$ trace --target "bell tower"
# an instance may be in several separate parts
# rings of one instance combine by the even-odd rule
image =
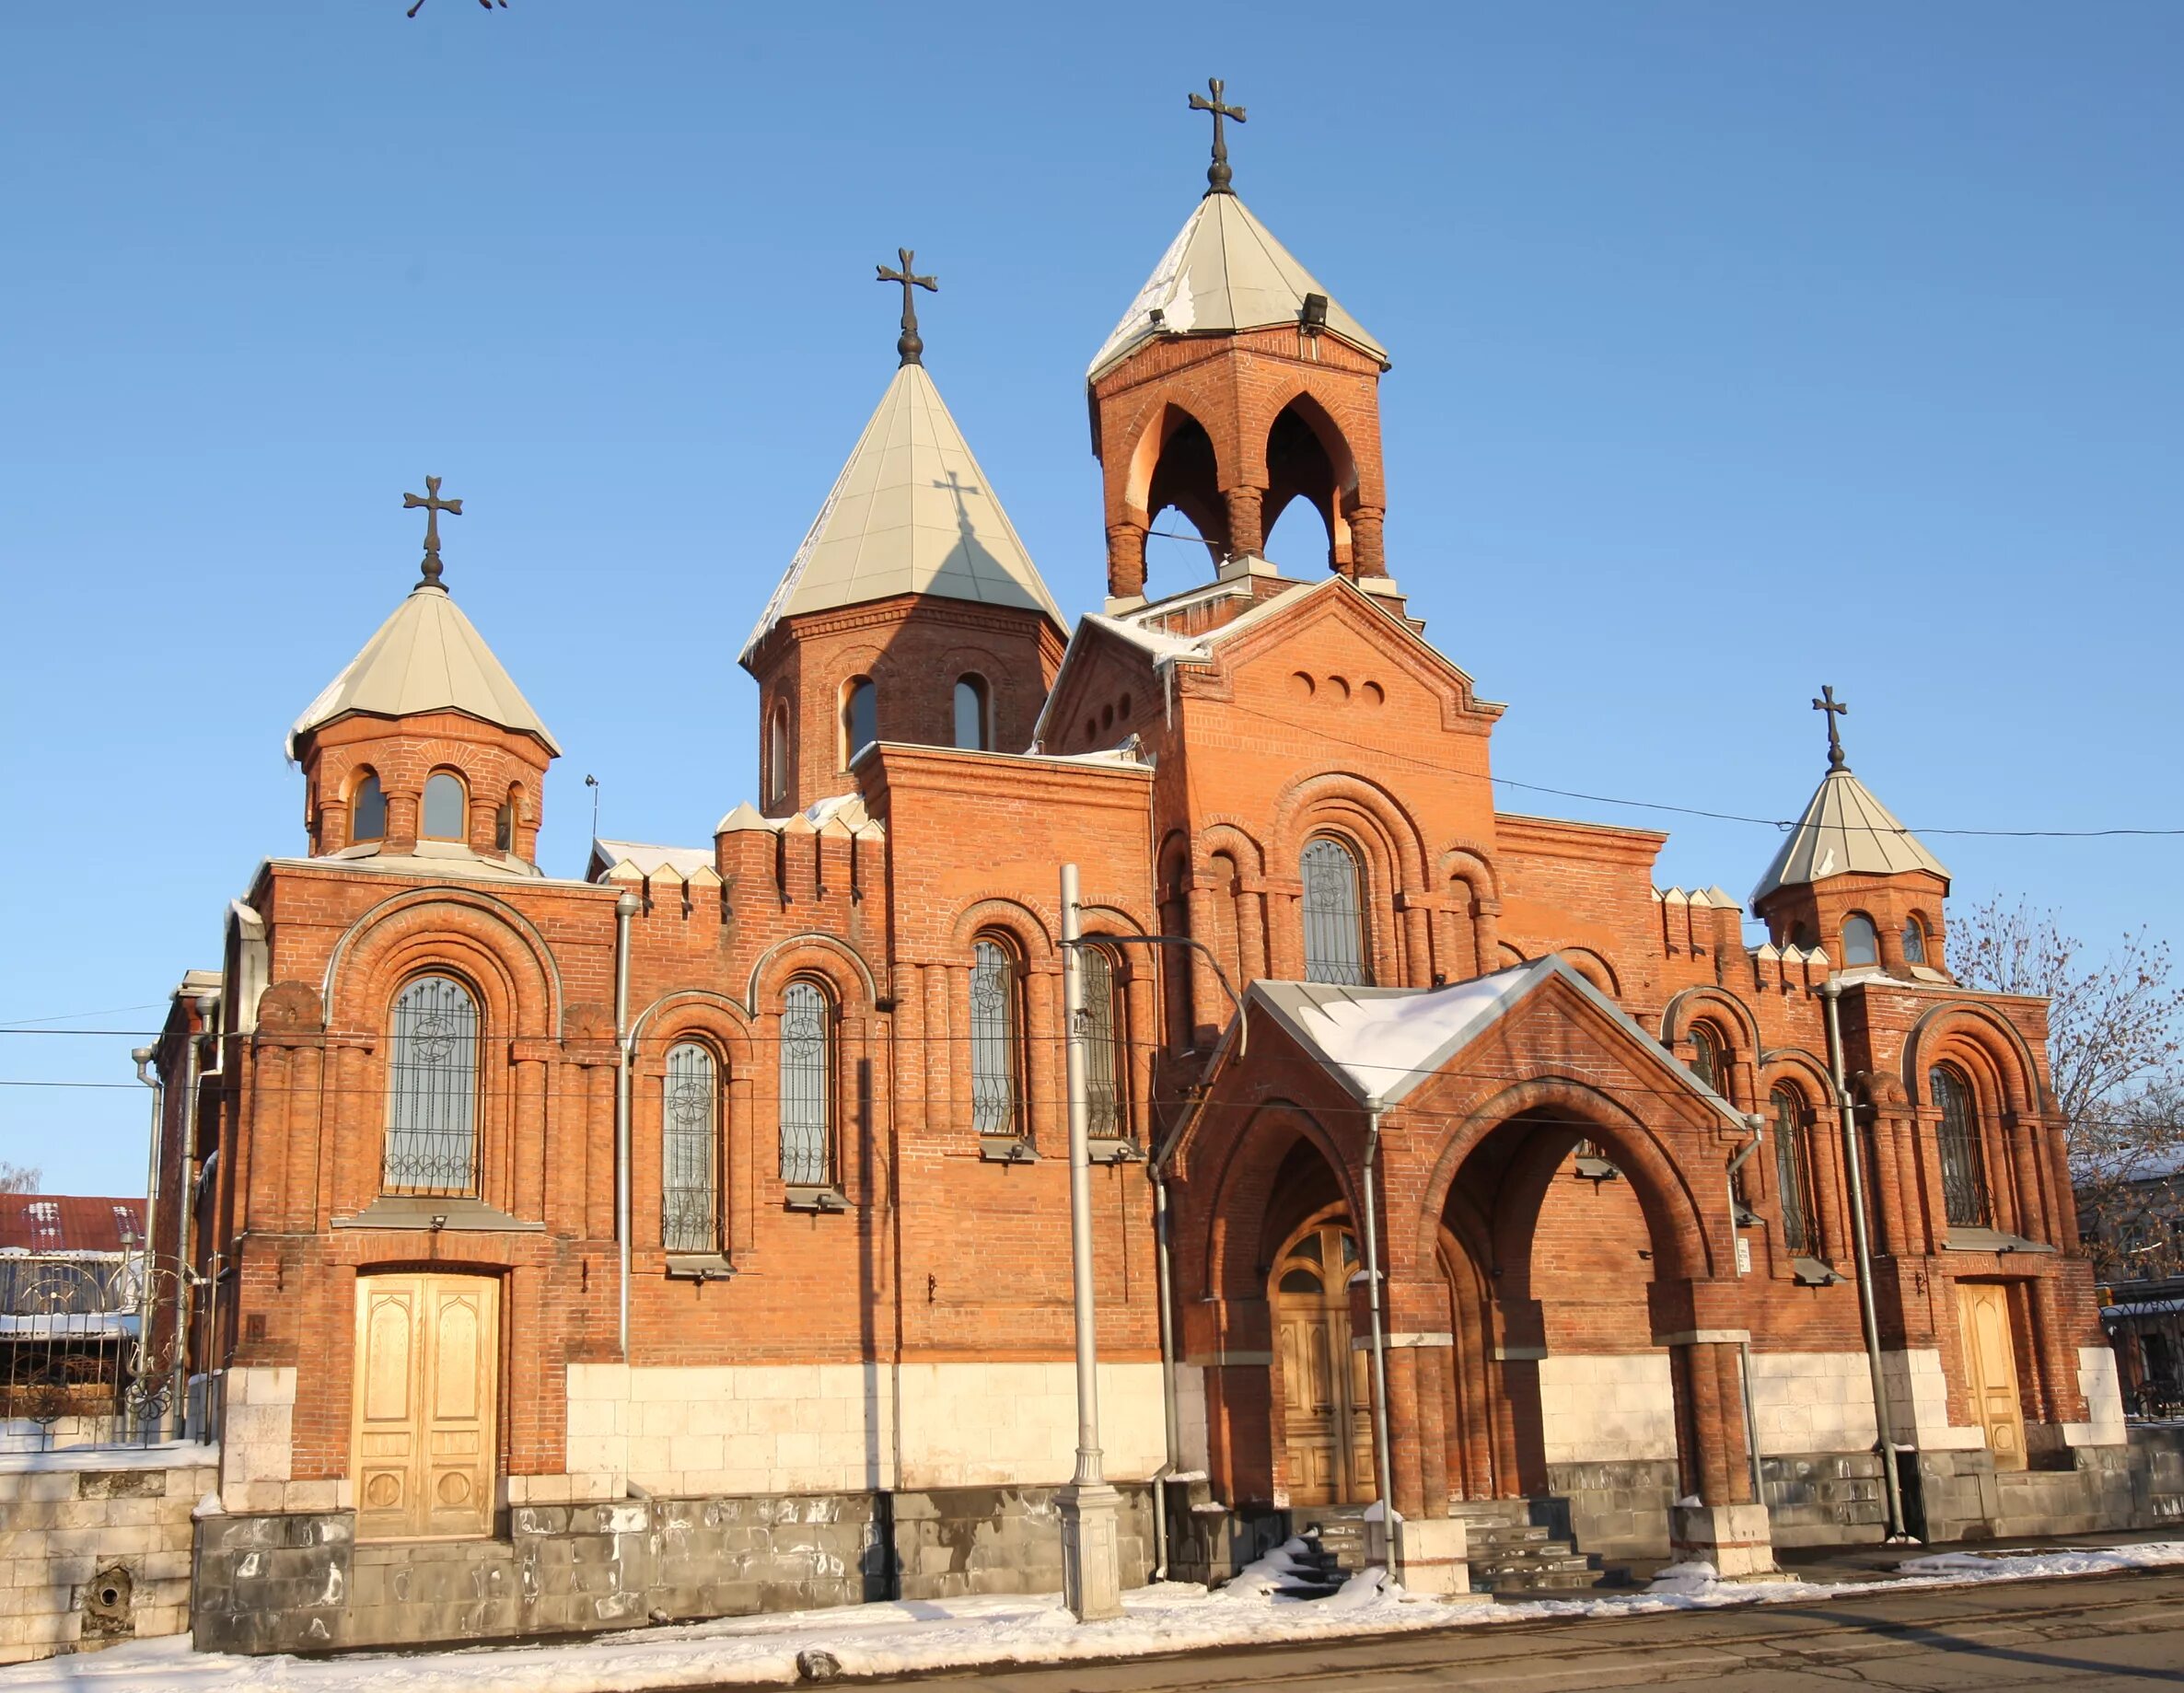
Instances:
[[[1212,116],[1214,136],[1206,192],[1086,372],[1094,454],[1103,469],[1109,612],[1122,612],[1144,602],[1144,539],[1161,510],[1178,509],[1199,529],[1217,569],[1262,556],[1266,536],[1290,502],[1304,499],[1322,518],[1328,566],[1370,591],[1389,592],[1383,539],[1385,498],[1377,405],[1377,379],[1390,365],[1386,351],[1272,236],[1234,191],[1224,122],[1246,121],[1216,79],[1189,105]]]

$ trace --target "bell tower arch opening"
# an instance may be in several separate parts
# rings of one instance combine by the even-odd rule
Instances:
[[[1278,564],[1300,562],[1308,556],[1296,520],[1281,531],[1282,518],[1300,501],[1320,519],[1320,543],[1312,549],[1330,570],[1342,571],[1350,561],[1351,547],[1346,508],[1356,501],[1357,475],[1353,458],[1339,425],[1309,394],[1299,394],[1282,408],[1268,429],[1265,450],[1267,486],[1261,505],[1265,557]],[[1276,533],[1299,541],[1295,547],[1276,544]]]

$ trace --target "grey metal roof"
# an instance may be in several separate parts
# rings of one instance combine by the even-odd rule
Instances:
[[[1298,322],[1306,294],[1328,292],[1233,193],[1212,193],[1202,199],[1090,365],[1086,377],[1095,380],[1141,342],[1161,334],[1207,334]],[[1330,296],[1326,328],[1386,365],[1388,354],[1353,317]]]
[[[1782,887],[1808,885],[1842,874],[1888,875],[1923,871],[1948,880],[1949,872],[1848,769],[1830,771],[1752,893],[1753,905]]]
[[[1067,623],[922,364],[899,367],[742,651],[745,661],[781,618],[913,593],[1043,611],[1063,631]]]
[[[561,752],[556,742],[481,635],[442,586],[420,582],[347,666],[294,723],[285,744],[291,759],[302,736],[353,713],[398,717],[450,709],[512,731],[533,734],[554,756]]]

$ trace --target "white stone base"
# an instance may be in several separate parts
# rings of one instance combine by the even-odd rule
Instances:
[[[1679,1561],[1710,1563],[1725,1581],[1774,1574],[1769,1513],[1763,1503],[1713,1506],[1674,1505],[1670,1512],[1671,1551]]]
[[[1403,1519],[1399,1523],[1400,1543],[1393,1574],[1408,1594],[1445,1600],[1470,1596],[1490,1601],[1492,1594],[1472,1594],[1469,1572],[1467,1524],[1460,1518]]]

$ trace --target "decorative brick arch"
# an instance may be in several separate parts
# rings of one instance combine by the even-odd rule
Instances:
[[[1462,1165],[1489,1134],[1512,1119],[1531,1111],[1552,1111],[1597,1144],[1632,1183],[1653,1239],[1657,1278],[1704,1281],[1714,1275],[1714,1246],[1682,1165],[1644,1123],[1611,1096],[1582,1083],[1557,1076],[1514,1083],[1480,1105],[1446,1131],[1411,1218],[1414,1261],[1430,1263],[1438,1244],[1440,1223]]]
[[[2036,1064],[2022,1035],[2006,1019],[1986,1007],[1959,1002],[1935,1007],[1920,1018],[1903,1042],[1902,1080],[1911,1103],[1928,1105],[1925,1074],[1946,1059],[1970,1060],[1973,1069],[1984,1072],[2002,1107],[2021,1112],[2040,1110],[2043,1088]]]
[[[1238,822],[1226,818],[1209,823],[1199,830],[1195,845],[1195,856],[1202,865],[1216,855],[1226,854],[1231,858],[1240,874],[1258,875],[1265,874],[1266,864],[1264,851],[1258,840]]]
[[[1047,919],[1028,905],[1011,899],[989,898],[976,900],[958,913],[951,929],[951,945],[967,956],[982,931],[1000,931],[1015,938],[1028,966],[1046,966],[1058,961],[1058,945]]]
[[[457,973],[473,976],[488,1027],[502,1035],[562,1036],[563,990],[554,954],[528,917],[493,896],[473,890],[442,887],[412,890],[390,898],[360,915],[336,943],[329,957],[321,993],[331,1027],[378,1028],[399,981],[425,970],[437,958]],[[451,921],[450,907],[466,914]]]
[[[1334,1134],[1309,1110],[1295,1101],[1279,1097],[1256,1107],[1214,1147],[1194,1147],[1191,1161],[1194,1167],[1210,1154],[1213,1166],[1202,1175],[1192,1167],[1191,1187],[1207,1194],[1194,1235],[1197,1283],[1205,1298],[1261,1298],[1266,1280],[1261,1264],[1270,1243],[1265,1235],[1278,1176],[1299,1142],[1310,1145],[1325,1164],[1353,1217],[1359,1215],[1349,1160]],[[1266,1144],[1276,1131],[1289,1135],[1276,1146]]]
[[[1423,892],[1425,852],[1418,825],[1400,801],[1378,784],[1351,773],[1336,771],[1313,775],[1295,783],[1281,797],[1269,835],[1272,861],[1284,866],[1295,862],[1312,833],[1347,822],[1369,854],[1377,850],[1378,868],[1388,879],[1388,891]]]
[[[882,997],[872,970],[857,949],[834,935],[808,931],[783,938],[762,952],[751,967],[745,1006],[749,1016],[761,1015],[789,980],[797,975],[817,976],[828,980],[839,1005],[845,1008],[860,1003],[868,1009]]]
[[[1619,976],[1608,959],[1593,949],[1580,946],[1565,946],[1553,949],[1555,953],[1595,987],[1612,1000],[1621,1000],[1621,992]]]
[[[632,1041],[643,1063],[663,1063],[668,1049],[683,1039],[697,1038],[715,1048],[725,1063],[735,1074],[746,1074],[756,1061],[752,1046],[751,1012],[729,995],[704,989],[687,989],[666,993],[636,1014],[632,1022]]]

